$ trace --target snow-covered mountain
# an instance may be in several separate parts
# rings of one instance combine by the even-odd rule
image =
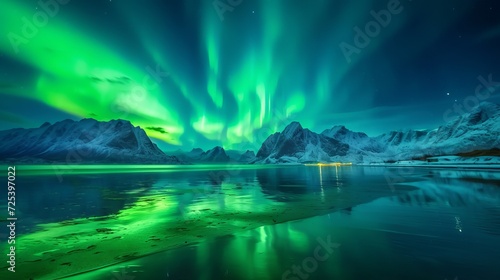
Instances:
[[[198,157],[205,152],[204,151],[204,150],[200,148],[193,148],[191,151],[186,154],[189,157]]]
[[[83,119],[79,121],[65,120],[53,124],[45,123],[37,128],[26,129],[20,128],[0,131],[0,160],[5,161],[11,160],[29,162],[62,162],[74,164],[79,163],[99,162],[118,163],[152,163],[175,164],[180,163],[177,158],[165,154],[154,144],[140,127],[135,127],[127,120],[112,120],[108,122],[102,122],[92,119]]]
[[[370,137],[362,132],[354,132],[343,126],[335,126],[319,134],[303,128],[298,122],[292,122],[283,131],[272,134],[262,144],[256,155],[251,151],[242,152],[232,151],[227,152],[220,146],[207,151],[198,148],[186,153],[181,151],[173,152],[176,156],[168,156],[157,147],[140,127],[135,127],[127,120],[112,120],[108,122],[100,122],[93,119],[85,119],[78,121],[66,120],[52,124],[46,123],[37,128],[27,129],[20,128],[0,131],[0,161],[35,162],[66,162],[71,163],[102,162],[141,163],[159,163],[174,164],[183,161],[205,163],[240,162],[263,163],[327,162],[336,161],[360,163],[370,163],[427,158],[434,156],[454,155],[476,151],[484,151],[500,148],[500,106],[489,102],[483,102],[468,112],[432,130],[405,130],[388,132],[376,137]]]
[[[487,150],[500,147],[500,106],[496,104],[488,102],[483,102],[462,115],[457,117],[435,129],[418,131],[410,130],[389,133],[381,135],[375,138],[378,142],[386,144],[386,148],[385,153],[396,160],[422,157],[428,156],[451,155],[470,152],[476,150]]]
[[[375,152],[373,153],[381,152],[385,149],[385,145],[383,145],[378,141],[370,137],[366,134],[362,132],[355,132],[348,129],[344,125],[340,126],[335,126],[330,129],[324,130],[321,134],[328,137],[338,140],[338,141],[349,145],[350,151],[355,150],[367,152]]]
[[[255,152],[248,150],[246,152],[241,155],[237,161],[240,162],[244,163],[248,163],[254,161],[256,158]]]
[[[433,139],[435,145],[441,150],[443,154],[450,154],[462,152],[468,152],[474,150],[485,150],[500,147],[500,105],[488,102],[484,102],[475,107],[470,111],[441,126],[436,130],[430,133],[429,138]]]
[[[188,152],[177,151],[169,153],[169,154],[177,157],[182,160],[186,162],[193,163],[222,163],[231,161],[231,158],[227,155],[225,150],[221,146],[217,146],[209,150],[205,151],[200,148],[195,148]]]
[[[225,151],[222,147],[218,146],[215,147],[202,153],[199,157],[199,161],[204,162],[229,162],[230,160],[229,156],[225,153]]]
[[[434,155],[438,154],[437,148],[434,144],[433,134],[432,131],[426,130],[415,130],[407,129],[400,131],[392,131],[373,138],[376,142],[381,144],[384,148],[379,152],[383,153],[387,160],[392,160],[409,159],[409,156],[416,157],[422,157],[430,154]]]
[[[265,163],[296,162],[321,161],[328,161],[335,156],[345,156],[349,148],[348,145],[330,137],[315,133],[307,129],[303,129],[299,122],[292,122],[281,132],[276,133],[268,137],[263,143],[256,156],[260,160]]]
[[[276,133],[268,137],[259,150],[256,162],[269,163],[292,162],[327,162],[332,161],[355,162],[380,162],[412,159],[432,156],[451,155],[479,150],[485,150],[500,148],[500,106],[493,103],[483,102],[468,112],[433,130],[405,130],[388,132],[376,137],[370,137],[364,133],[351,131],[343,126],[335,126],[318,134],[304,128],[297,122],[292,122],[280,133]]]

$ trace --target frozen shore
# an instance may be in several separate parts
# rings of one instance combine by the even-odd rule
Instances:
[[[421,160],[407,160],[397,161],[392,163],[382,162],[361,163],[356,165],[367,166],[383,166],[406,167],[410,166],[415,167],[422,167],[445,168],[469,168],[492,169],[500,169],[500,157],[496,156],[463,157],[459,156],[440,156],[438,157],[433,157],[429,158],[425,161]]]

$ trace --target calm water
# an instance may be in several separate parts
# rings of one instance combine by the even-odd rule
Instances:
[[[119,168],[112,170],[76,170],[59,177],[52,172],[19,170],[17,194],[19,227],[17,233],[24,246],[19,249],[17,278],[0,271],[0,279],[50,279],[101,267],[96,270],[69,278],[72,279],[334,279],[500,279],[500,171],[466,171],[435,169],[405,169],[374,167],[312,167],[298,166],[276,167],[255,167],[193,166],[179,169],[151,168],[128,170]]]

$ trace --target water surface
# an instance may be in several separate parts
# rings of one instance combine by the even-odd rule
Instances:
[[[499,172],[368,167],[236,166],[144,167],[121,167],[107,168],[91,166],[72,170],[60,176],[44,169],[26,167],[18,172],[18,206],[19,227],[18,275],[44,280],[101,268],[72,278],[77,279],[127,279],[127,275],[136,279],[453,279],[500,279],[496,265],[500,251],[500,177]],[[335,247],[319,249],[320,255],[315,254],[317,248],[328,241]]]

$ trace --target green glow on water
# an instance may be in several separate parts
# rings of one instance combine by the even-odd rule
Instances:
[[[110,215],[69,219],[59,222],[38,224],[36,231],[18,236],[17,254],[24,256],[18,263],[20,277],[34,277],[38,279],[51,279],[129,260],[155,253],[197,243],[207,238],[233,234],[257,228],[261,226],[305,218],[329,212],[334,208],[350,207],[353,203],[359,203],[370,198],[370,194],[351,198],[347,200],[339,196],[336,188],[329,188],[319,193],[315,192],[298,195],[284,193],[279,195],[286,200],[272,199],[276,194],[266,192],[254,173],[237,173],[242,170],[254,169],[258,170],[275,169],[265,173],[273,181],[279,169],[292,178],[299,176],[317,176],[317,172],[307,167],[298,166],[204,165],[197,166],[143,165],[83,165],[75,167],[73,171],[64,175],[64,182],[76,182],[81,174],[148,172],[168,173],[146,189],[137,181],[137,188],[145,189],[139,193],[131,191],[132,201],[126,204],[117,212]],[[50,179],[46,175],[55,175],[51,166],[18,166],[19,176],[45,174],[36,178],[40,180]],[[193,185],[189,173],[199,171],[205,176],[218,170],[231,175],[230,180],[214,183],[207,177],[197,177],[202,179]],[[310,245],[303,234],[291,228],[285,233],[292,238],[297,248],[305,249]],[[265,243],[257,245],[256,251],[265,253],[274,235],[261,229],[257,238]],[[295,183],[289,183],[285,187],[298,188],[309,187],[299,180]],[[114,183],[103,176],[102,193]],[[251,249],[242,248],[238,245],[228,252],[244,252]],[[325,177],[328,169],[331,177],[338,169],[325,167],[323,171]],[[233,257],[244,263],[245,255]],[[54,192],[59,192],[58,185],[53,185]],[[272,192],[274,182],[269,182],[269,187]],[[97,178],[93,184],[98,184],[100,176],[93,176]],[[180,172],[173,177],[169,172]],[[257,254],[253,261],[259,263]],[[272,263],[258,265],[273,266]],[[168,179],[180,178],[177,181]],[[318,203],[322,198],[324,203]]]
[[[26,176],[37,175],[57,175],[94,174],[125,173],[149,173],[154,172],[158,173],[167,172],[178,172],[201,171],[225,171],[230,174],[239,170],[265,169],[276,168],[285,168],[288,166],[279,166],[279,167],[267,165],[229,164],[214,164],[180,165],[96,165],[67,165],[56,164],[52,165],[17,165],[16,167],[17,171]],[[7,167],[5,164],[5,170]]]

